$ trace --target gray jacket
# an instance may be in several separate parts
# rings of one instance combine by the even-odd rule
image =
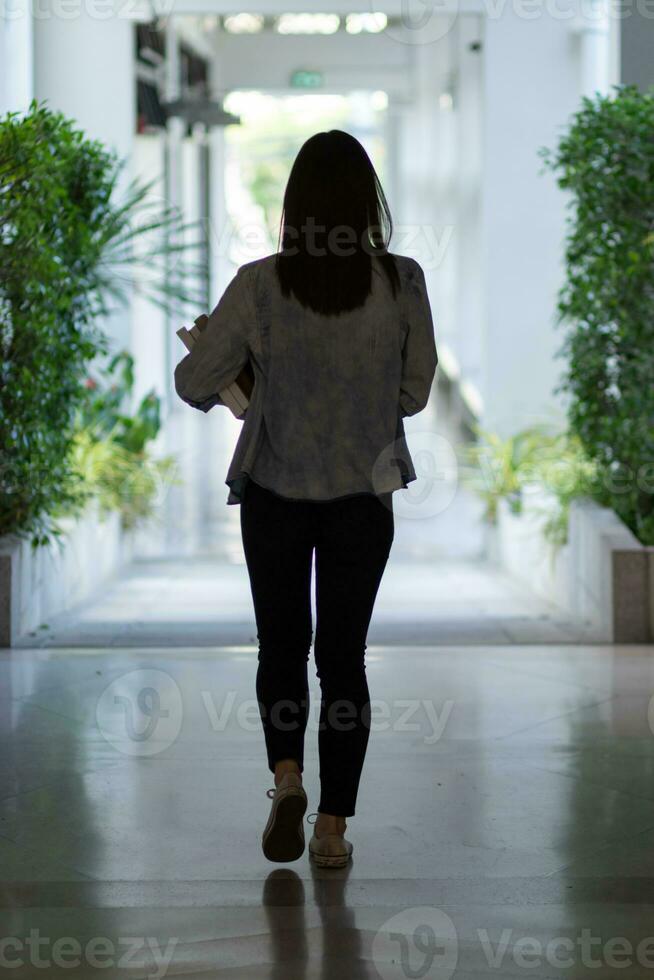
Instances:
[[[402,288],[394,299],[386,273],[373,258],[372,290],[363,307],[335,316],[323,316],[282,295],[275,272],[275,255],[241,266],[211,314],[202,336],[175,369],[175,390],[185,402],[205,412],[221,401],[216,393],[232,382],[249,358],[255,374],[255,386],[226,479],[230,490],[227,503],[238,504],[248,477],[285,497],[308,500],[327,500],[363,492],[386,493],[406,486],[416,475],[404,435],[403,418],[421,411],[426,405],[438,360],[432,319],[423,270],[414,259],[396,256]]]

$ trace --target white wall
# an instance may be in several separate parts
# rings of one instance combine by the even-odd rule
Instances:
[[[590,16],[577,17],[574,6],[552,8],[541,6],[500,3],[488,7],[485,15],[462,12],[447,25],[446,19],[427,21],[423,44],[417,31],[405,41],[410,57],[413,98],[404,104],[396,99],[392,131],[399,133],[396,217],[414,228],[418,236],[416,256],[425,264],[443,369],[459,382],[465,400],[485,426],[507,434],[539,420],[563,421],[564,407],[561,396],[553,394],[563,366],[555,357],[564,335],[556,323],[557,294],[563,279],[566,200],[551,174],[544,173],[539,148],[554,145],[585,92],[605,91],[611,81],[611,44],[603,23]],[[432,269],[434,248],[439,249],[439,263]]]
[[[544,145],[553,147],[580,98],[579,46],[571,19],[553,18],[543,9],[537,18],[519,17],[519,9],[506,5],[501,17],[486,19],[483,60],[483,91],[484,99],[481,233],[484,274],[482,282],[485,324],[483,396],[485,425],[507,434],[535,421],[562,415],[560,401],[551,394],[562,367],[554,358],[563,336],[555,327],[556,294],[562,280],[565,200],[551,175],[542,175],[538,150]]]

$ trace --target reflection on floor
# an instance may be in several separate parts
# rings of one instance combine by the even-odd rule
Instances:
[[[0,652],[0,692],[3,751],[0,763],[0,853],[3,936],[2,955],[13,976],[155,976],[260,980],[515,977],[643,977],[651,975],[654,946],[654,772],[653,649],[568,646],[370,647],[368,672],[374,704],[373,729],[357,810],[347,829],[356,849],[347,872],[312,872],[306,856],[287,868],[269,865],[258,848],[270,784],[254,702],[255,648],[57,650],[27,649]],[[319,788],[314,712],[307,743],[306,784],[313,809]]]

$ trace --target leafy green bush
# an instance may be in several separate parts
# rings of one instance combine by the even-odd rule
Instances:
[[[635,87],[624,86],[611,95],[585,98],[569,129],[554,151],[542,151],[547,166],[558,175],[558,184],[572,195],[566,252],[567,276],[559,301],[559,315],[569,326],[562,352],[568,360],[562,387],[569,395],[569,424],[602,474],[600,502],[612,507],[645,545],[654,543],[654,92],[642,94]]]
[[[155,458],[147,447],[137,453],[130,451],[113,438],[96,439],[89,430],[82,429],[75,434],[72,445],[71,463],[75,478],[73,503],[68,505],[61,513],[74,514],[82,510],[91,499],[98,500],[101,512],[119,511],[124,528],[130,529],[151,515],[154,503],[162,488],[178,480],[175,460],[171,457]]]
[[[551,497],[554,506],[541,508],[543,519],[543,535],[553,545],[558,546],[566,543],[570,504],[575,498],[586,497],[599,500],[602,490],[602,483],[597,465],[589,459],[578,437],[571,433],[554,431],[545,426],[533,426],[504,439],[493,433],[478,428],[478,441],[465,449],[462,469],[464,481],[485,503],[485,519],[492,524],[496,523],[499,500],[506,500],[512,513],[517,515],[523,512],[525,488],[537,485]]]
[[[107,351],[107,342],[99,327],[99,319],[111,309],[126,303],[135,285],[160,306],[198,300],[184,288],[184,275],[166,276],[163,271],[176,253],[189,250],[179,233],[185,229],[172,208],[158,208],[152,214],[147,200],[152,184],[130,183],[121,203],[114,203],[116,186],[124,164],[98,142],[90,140],[65,117],[33,102],[27,115],[9,114],[0,120],[0,460],[0,533],[30,534],[36,543],[45,541],[56,529],[51,516],[74,501],[71,497],[71,472],[75,416],[85,397],[84,381],[87,363]],[[134,243],[149,243],[135,262]],[[159,275],[151,275],[157,259],[163,264]],[[149,268],[147,280],[141,282],[141,270]]]
[[[119,445],[128,451],[136,454],[142,452],[148,442],[156,438],[160,428],[160,400],[154,391],[147,392],[134,414],[127,414],[124,410],[125,404],[130,402],[134,384],[134,358],[126,351],[121,351],[113,357],[104,368],[99,368],[95,376],[90,373],[85,382],[85,397],[81,405],[77,425],[78,429],[88,429],[96,440],[109,436]]]
[[[553,546],[561,546],[567,542],[570,507],[573,500],[585,497],[599,501],[602,494],[602,480],[597,464],[589,458],[579,438],[570,432],[553,434],[536,460],[532,479],[550,494],[556,505],[544,511],[543,535]]]
[[[123,410],[123,405],[131,399],[134,382],[134,360],[128,352],[123,351],[112,357],[107,366],[86,378],[84,399],[78,411],[71,455],[71,498],[62,509],[63,513],[73,514],[84,508],[90,499],[97,498],[102,512],[120,511],[124,528],[132,528],[141,520],[151,515],[154,502],[161,489],[178,480],[175,459],[169,456],[157,458],[152,453],[148,444],[155,439],[160,429],[160,400],[154,391],[146,393],[132,416]]]
[[[38,539],[44,536],[48,513],[55,502],[65,502],[68,494],[67,481],[72,416],[83,393],[82,380],[85,363],[106,348],[96,323],[99,304],[94,276],[102,253],[101,234],[109,206],[111,158],[99,144],[85,141],[64,118],[36,108],[22,120],[10,115],[0,122],[0,201],[2,234],[0,238],[0,289],[2,350],[0,396],[0,445],[2,456],[2,484],[0,498],[0,534],[20,530],[34,531]]]
[[[70,459],[69,494],[53,513],[53,517],[72,516],[80,513],[93,498],[98,501],[101,513],[119,511],[124,529],[130,529],[152,515],[157,497],[179,479],[177,464],[173,456],[156,457],[149,444],[158,436],[161,425],[160,399],[153,390],[144,395],[132,415],[125,411],[124,406],[131,403],[134,384],[134,358],[126,351],[120,351],[103,367],[99,367],[87,376],[84,384],[85,394],[77,411]]]
[[[477,441],[464,449],[462,464],[462,473],[465,481],[485,503],[485,519],[492,524],[496,522],[498,504],[501,499],[506,499],[512,512],[518,514],[522,509],[522,490],[527,479],[532,479],[539,457],[551,439],[544,427],[534,426],[505,439],[495,433],[478,427],[476,431]]]

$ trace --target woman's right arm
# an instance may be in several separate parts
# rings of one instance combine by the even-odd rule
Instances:
[[[176,366],[174,376],[176,392],[183,401],[205,412],[222,401],[217,393],[234,381],[242,369],[248,362],[251,337],[256,323],[256,317],[252,297],[249,266],[242,266],[231,281],[217,305],[209,316],[207,324],[190,352]]]

